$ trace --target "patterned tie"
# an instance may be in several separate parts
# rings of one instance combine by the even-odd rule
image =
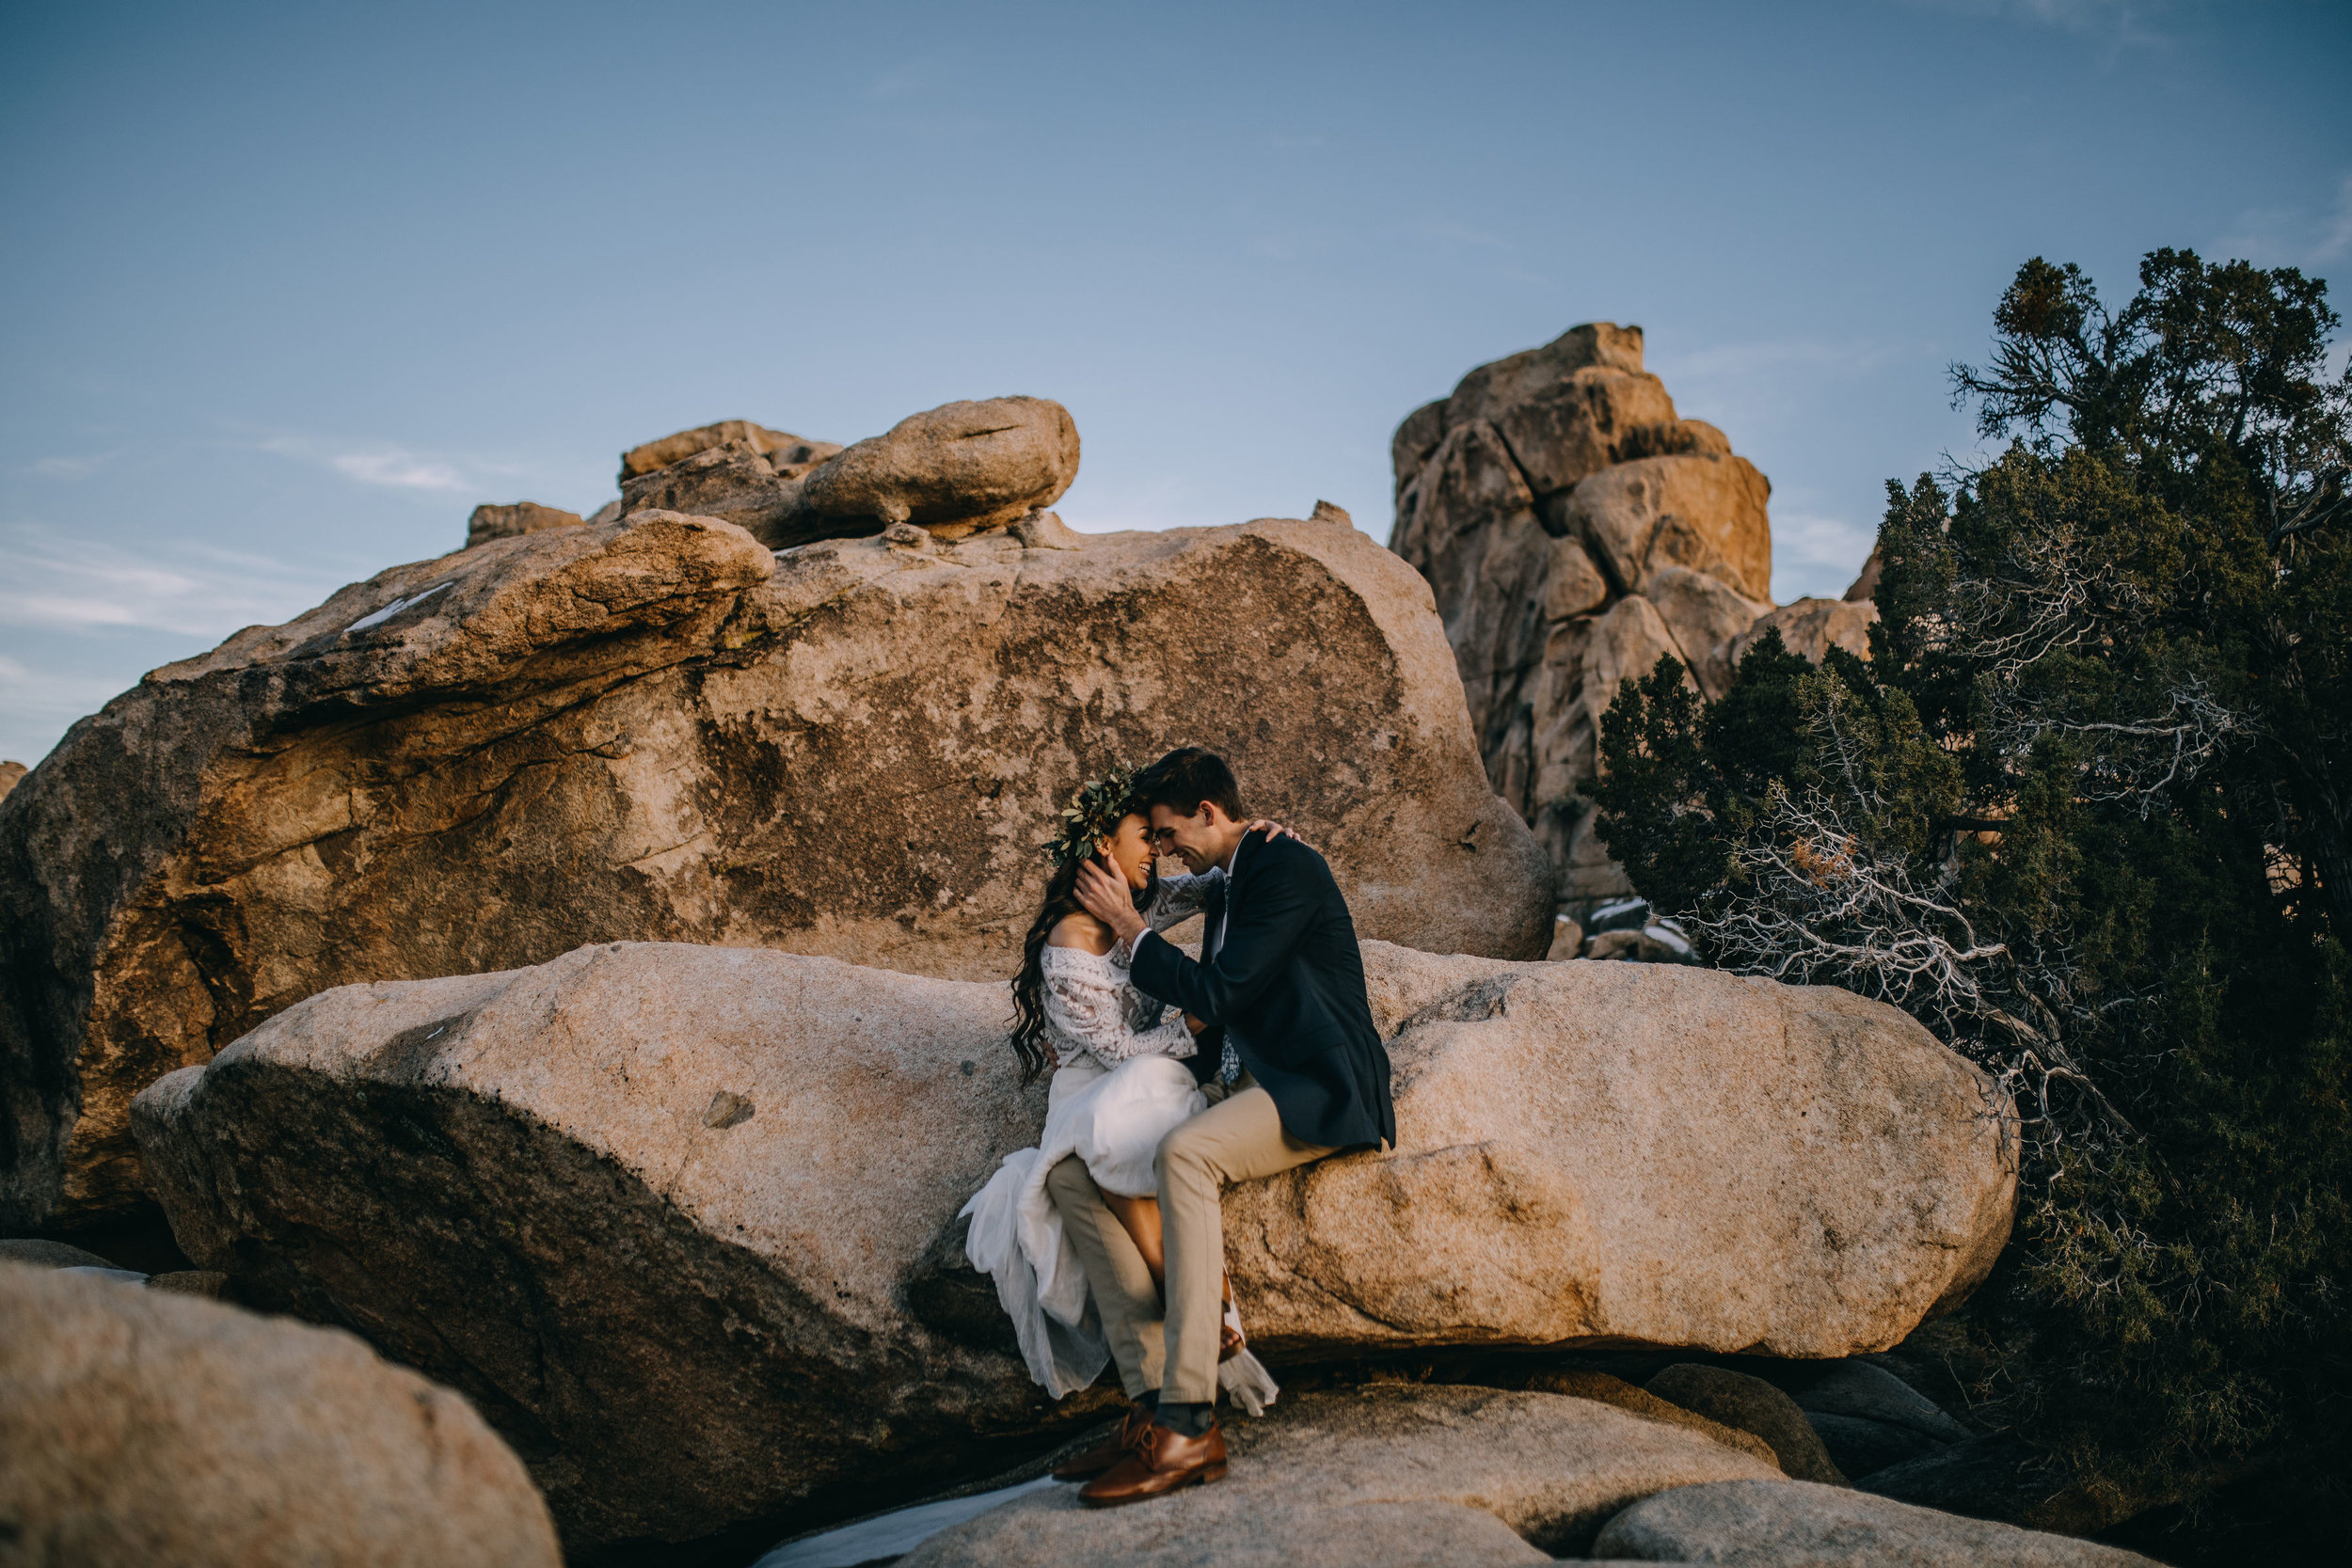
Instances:
[[[1222,947],[1225,934],[1225,911],[1230,881],[1221,877],[1209,893],[1203,911],[1206,917],[1201,959],[1204,968],[1214,963]],[[1242,1069],[1229,1025],[1223,1030],[1222,1053],[1216,1076],[1219,1082],[1229,1086],[1236,1083]]]

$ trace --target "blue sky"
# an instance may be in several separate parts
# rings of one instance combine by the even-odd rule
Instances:
[[[2168,244],[2336,276],[2352,257],[2352,6],[2103,0],[1860,0],[1845,5],[1057,6],[10,6],[0,25],[0,755],[28,761],[146,669],[310,606],[341,583],[455,546],[473,503],[527,498],[587,512],[610,496],[622,447],[726,416],[847,442],[947,399],[1028,392],[1067,404],[1086,449],[1063,517],[1084,531],[1231,522],[1336,500],[1382,539],[1390,526],[1387,439],[1399,419],[1475,365],[1596,318],[1638,324],[1682,412],[1717,422],[1774,481],[1775,596],[1842,592],[1874,531],[1883,486],[1970,446],[1944,367],[1981,354],[1998,290],[2026,256],[2079,261],[2120,295],[2140,252]]]

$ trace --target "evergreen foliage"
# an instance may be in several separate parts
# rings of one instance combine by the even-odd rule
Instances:
[[[1870,662],[1835,652],[1820,670],[1763,639],[1721,703],[1702,705],[1671,659],[1622,689],[1602,721],[1601,833],[1645,895],[1682,916],[1710,960],[1744,972],[1845,985],[1899,1005],[1993,1072],[2020,1129],[2024,1176],[2017,1239],[1970,1314],[1992,1361],[1987,1410],[2108,1496],[2157,1500],[2257,1464],[2291,1464],[2314,1481],[2352,1471],[2352,515],[2344,502],[2352,380],[2325,373],[2334,317],[2320,280],[2164,249],[2143,260],[2138,293],[2111,314],[2078,268],[2027,261],[1998,305],[1990,365],[1954,368],[1956,394],[2008,448],[1980,468],[1889,487]]]

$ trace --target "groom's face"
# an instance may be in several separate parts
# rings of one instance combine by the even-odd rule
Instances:
[[[1199,815],[1183,816],[1165,804],[1151,807],[1151,838],[1153,848],[1159,853],[1176,855],[1195,874],[1204,872],[1216,863],[1223,849],[1211,808],[1204,802]]]

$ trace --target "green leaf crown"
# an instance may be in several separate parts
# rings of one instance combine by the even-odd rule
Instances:
[[[1039,847],[1057,871],[1094,854],[1099,842],[1112,836],[1122,817],[1134,809],[1135,768],[1116,767],[1106,774],[1081,785],[1061,813],[1061,825],[1055,838]]]

